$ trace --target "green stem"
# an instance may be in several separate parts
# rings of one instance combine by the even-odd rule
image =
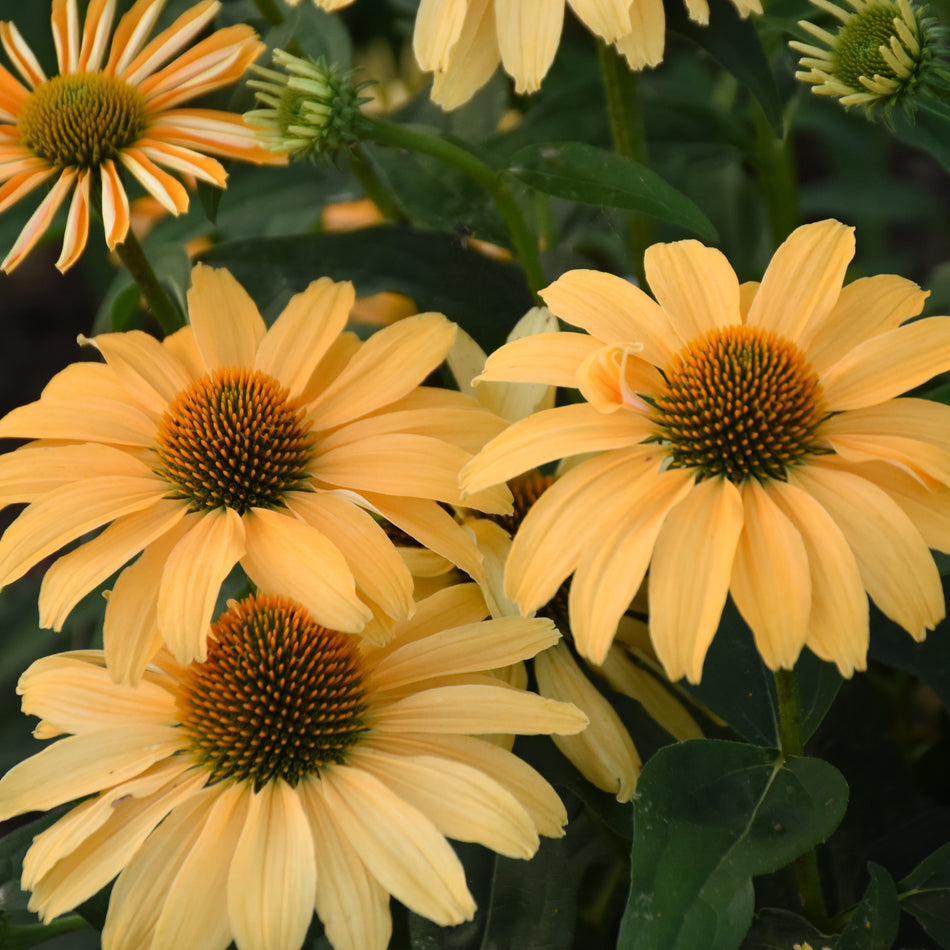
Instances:
[[[639,75],[629,68],[625,61],[614,48],[602,42],[598,42],[598,50],[607,108],[615,152],[649,167],[647,140],[639,91]],[[640,286],[646,291],[648,287],[643,267],[643,259],[646,248],[654,242],[653,219],[636,212],[631,212],[628,217],[628,243],[631,260]]]
[[[63,934],[89,928],[88,922],[78,915],[72,915],[67,917],[59,918],[47,924],[7,925],[5,928],[0,922],[0,936],[4,950],[25,950]]]
[[[399,221],[404,219],[404,215],[398,205],[384,185],[370,162],[366,159],[358,146],[352,153],[351,169],[367,196],[379,209],[385,219],[389,221]]]
[[[165,291],[148,261],[140,244],[130,228],[124,241],[115,248],[120,259],[140,288],[153,315],[166,335],[173,333],[185,325],[184,316]]]
[[[282,12],[275,0],[253,0],[263,20],[272,26],[278,26],[284,22],[284,17]]]
[[[790,141],[786,138],[782,139],[776,137],[763,111],[757,102],[752,102],[751,110],[755,129],[754,160],[760,185],[768,207],[771,244],[777,248],[800,223],[796,177]]]
[[[498,173],[488,165],[466,149],[442,138],[413,128],[378,119],[372,121],[365,138],[378,144],[428,155],[453,166],[474,180],[492,199],[507,225],[515,253],[525,272],[530,289],[535,295],[548,283],[540,264],[536,238],[528,227],[516,201]]]
[[[797,677],[794,671],[780,669],[774,672],[778,709],[778,732],[783,760],[803,755],[800,698]],[[802,912],[815,926],[824,931],[831,926],[822,890],[816,853],[813,847],[795,860],[793,865]]]

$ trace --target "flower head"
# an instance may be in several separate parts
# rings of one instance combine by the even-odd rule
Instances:
[[[319,625],[299,603],[263,594],[230,604],[211,630],[207,662],[180,665],[162,650],[137,687],[112,683],[99,650],[39,659],[19,680],[24,713],[40,717],[39,737],[66,736],[14,768],[0,782],[1,818],[87,797],[35,840],[24,861],[23,884],[33,892],[30,906],[47,920],[89,898],[115,878],[103,935],[103,948],[160,947],[199,950],[235,943],[246,950],[301,947],[315,909],[335,950],[385,950],[390,938],[389,894],[443,926],[470,919],[476,908],[448,838],[478,842],[510,857],[529,858],[538,847],[538,835],[561,836],[567,813],[545,779],[516,757],[476,736],[491,731],[528,734],[578,731],[586,720],[575,708],[510,687],[480,671],[531,657],[558,639],[549,621],[521,619],[480,622],[485,609],[478,590],[464,584],[421,602],[414,620],[400,624],[386,647]]]
[[[823,47],[792,41],[788,44],[803,55],[795,78],[813,85],[813,93],[837,98],[845,107],[860,105],[871,111],[882,106],[889,110],[898,104],[912,107],[915,94],[944,72],[943,64],[936,58],[936,40],[943,31],[937,28],[935,19],[925,16],[907,0],[846,0],[850,10],[826,0],[810,0],[814,5],[834,16],[841,23],[834,34],[808,21],[799,21],[799,25],[821,43]]]
[[[187,190],[165,167],[223,188],[227,172],[208,153],[260,163],[286,161],[285,157],[261,148],[239,116],[218,110],[180,108],[182,103],[237,81],[264,47],[250,26],[236,25],[222,29],[181,52],[211,22],[221,5],[217,0],[202,0],[151,41],[146,42],[166,0],[138,0],[119,22],[107,56],[106,51],[116,7],[116,0],[91,0],[80,35],[76,0],[54,0],[51,16],[59,73],[48,79],[13,22],[0,23],[0,42],[23,82],[0,66],[0,212],[53,178],[52,186],[0,266],[7,273],[17,266],[46,231],[62,203],[72,192],[62,252],[56,266],[63,272],[76,262],[87,242],[90,205],[100,206],[108,248],[124,242],[129,229],[129,203],[121,172],[128,172],[173,215],[185,211],[189,203]]]
[[[648,248],[644,269],[657,301],[619,277],[592,271],[571,271],[541,294],[558,317],[587,331],[536,336],[508,344],[489,357],[483,377],[576,387],[585,401],[536,413],[497,436],[462,472],[463,487],[476,491],[551,460],[573,455],[585,457],[543,494],[521,524],[508,559],[505,591],[526,613],[547,602],[572,572],[569,606],[572,633],[579,652],[597,664],[605,661],[619,621],[649,569],[650,632],[668,676],[697,682],[729,593],[751,628],[764,661],[773,669],[793,666],[803,645],[847,674],[866,666],[869,594],[882,611],[920,640],[945,614],[940,578],[928,548],[950,549],[950,408],[921,399],[896,397],[950,367],[950,317],[932,317],[901,326],[920,312],[926,293],[898,276],[870,277],[841,286],[854,249],[852,230],[832,220],[799,227],[776,252],[761,284],[740,285],[723,254],[691,240]]]
[[[248,85],[255,90],[255,97],[266,107],[246,113],[244,117],[249,124],[258,126],[270,149],[301,157],[332,156],[358,141],[365,121],[361,117],[360,106],[369,100],[359,94],[370,82],[354,84],[352,72],[325,63],[296,57],[282,50],[274,50],[272,61],[284,71],[251,67],[263,79],[249,81]]]
[[[198,265],[189,294],[190,325],[160,343],[141,331],[101,335],[90,341],[105,358],[105,364],[75,363],[53,379],[37,402],[14,410],[0,421],[2,436],[44,439],[0,458],[0,503],[31,502],[0,540],[0,584],[8,583],[69,542],[107,524],[106,530],[59,559],[46,574],[40,596],[40,622],[57,629],[80,598],[140,553],[138,559],[118,576],[107,604],[104,634],[110,669],[118,677],[136,679],[163,639],[181,663],[205,658],[206,636],[221,583],[237,563],[260,588],[294,597],[309,609],[321,624],[348,632],[361,630],[374,608],[382,618],[405,618],[412,610],[412,575],[374,516],[381,516],[477,577],[480,559],[469,537],[440,505],[459,502],[458,471],[478,447],[502,428],[504,423],[456,392],[418,386],[441,362],[454,339],[455,327],[440,314],[417,315],[380,330],[363,343],[344,329],[354,297],[352,285],[322,278],[293,298],[269,330],[248,295],[228,272]],[[505,510],[509,495],[506,489],[483,496],[488,510]]]

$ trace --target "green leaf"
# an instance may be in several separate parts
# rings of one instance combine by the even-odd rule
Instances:
[[[631,888],[617,950],[732,950],[740,945],[752,921],[754,898],[752,877],[778,870],[832,834],[844,813],[849,792],[845,780],[833,766],[819,759],[795,758],[784,761],[771,750],[718,740],[693,740],[660,749],[643,768],[635,801]]]
[[[690,20],[682,0],[668,0],[665,5],[668,28],[688,38],[702,48],[749,90],[762,108],[776,136],[783,137],[782,107],[776,84],[758,34],[751,18],[741,19],[733,4],[727,0],[710,0],[709,25],[701,25]]]
[[[508,172],[519,180],[541,192],[557,197],[602,207],[612,207],[639,212],[683,228],[714,244],[719,239],[715,227],[692,200],[674,188],[648,168],[628,158],[588,144],[572,142],[553,142],[531,145],[521,149],[512,156]]]
[[[741,946],[741,950],[789,950],[797,944],[809,943],[814,950],[818,950],[829,945],[830,941],[806,919],[790,911],[781,908],[767,907],[756,912],[753,924]]]
[[[488,353],[500,345],[513,325],[534,304],[522,272],[513,265],[503,264],[461,247],[456,239],[443,234],[398,227],[377,227],[356,232],[256,239],[220,244],[203,255],[208,263],[229,268],[257,302],[267,317],[275,317],[293,294],[303,290],[312,280],[325,275],[337,280],[352,280],[361,296],[388,290],[410,296],[422,311],[438,311],[462,325]]]
[[[885,869],[872,862],[868,862],[870,882],[864,896],[855,908],[844,931],[840,935],[835,945],[835,950],[891,950],[898,929],[900,913],[897,892],[894,882]]]
[[[911,914],[941,947],[950,948],[950,844],[945,844],[926,858],[900,882],[901,891],[900,898],[902,909]]]

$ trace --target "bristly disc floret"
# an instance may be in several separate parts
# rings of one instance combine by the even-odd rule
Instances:
[[[206,662],[189,665],[178,700],[180,723],[189,736],[188,748],[210,771],[212,780],[251,781],[257,789],[277,777],[292,785],[330,764],[344,762],[348,752],[367,730],[367,707],[360,656],[350,636],[319,626],[301,606],[284,598],[260,595],[231,603],[211,629]]]
[[[358,142],[369,124],[360,111],[361,105],[371,100],[359,95],[371,82],[354,83],[354,72],[335,65],[327,65],[323,59],[316,61],[300,58],[278,49],[273,52],[273,63],[284,71],[252,66],[252,70],[263,78],[247,82],[255,91],[255,98],[266,107],[247,112],[243,118],[252,126],[256,126],[267,147],[277,151],[285,151],[293,156],[310,158],[332,156]]]
[[[822,44],[824,48],[792,40],[789,45],[803,55],[800,61],[801,70],[795,74],[799,80],[813,84],[813,93],[837,98],[846,107],[861,105],[873,117],[878,107],[883,107],[883,118],[889,123],[894,106],[900,106],[912,115],[917,106],[920,94],[946,87],[950,73],[941,56],[945,50],[939,45],[946,31],[908,0],[846,0],[849,10],[828,0],[810,0],[814,5],[835,17],[841,23],[833,33],[807,21],[799,21],[799,26]]]
[[[816,431],[825,414],[818,378],[796,346],[771,332],[747,326],[729,326],[710,331],[684,348],[666,372],[666,386],[652,398],[652,417],[658,428],[657,440],[666,446],[671,467],[695,469],[698,479],[722,476],[737,484],[751,477],[763,482],[773,479],[785,480],[789,467],[823,451]]]

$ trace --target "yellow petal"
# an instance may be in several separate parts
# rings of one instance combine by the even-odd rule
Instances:
[[[536,92],[552,63],[559,44],[564,14],[564,0],[511,0],[495,4],[496,27],[500,54],[504,69],[515,81],[515,93],[522,94]]]
[[[258,347],[255,368],[279,380],[293,399],[302,393],[319,362],[344,328],[355,298],[352,284],[348,282],[335,282],[327,278],[320,278],[309,285],[306,290],[292,297]]]
[[[572,9],[576,15],[590,30],[609,43],[614,41],[624,34],[632,29],[631,16],[635,14],[638,3],[632,3],[628,0],[569,0]]]
[[[314,844],[309,825],[296,791],[280,778],[266,783],[261,790],[251,796],[248,812],[231,864],[227,885],[227,906],[235,941],[239,946],[269,948],[289,948],[302,946],[313,914],[317,870],[314,855]]]
[[[644,257],[644,266],[648,282],[658,302],[669,316],[681,337],[690,343],[711,330],[739,323],[739,286],[737,277],[724,255],[718,249],[706,247],[696,240],[686,240],[666,244],[658,243],[647,248]]]
[[[451,51],[462,33],[462,28],[468,4],[466,0],[421,0],[416,16],[413,45],[416,58],[422,70],[429,71],[447,68]]]
[[[303,605],[319,623],[331,629],[349,632],[359,632],[371,618],[372,612],[358,599],[354,578],[342,554],[328,538],[312,526],[289,514],[265,509],[254,509],[244,516],[247,549],[241,563],[254,583],[267,592],[290,597]]]
[[[665,48],[666,20],[662,0],[637,0],[630,5],[631,23],[631,30],[615,41],[616,48],[626,59],[631,69],[637,70],[658,65],[663,59]]]
[[[744,509],[743,528],[736,551],[730,589],[737,606],[754,634],[756,644],[764,662],[771,669],[792,669],[806,640],[812,598],[809,562],[801,535],[757,481],[749,478],[740,488]]]
[[[853,229],[833,220],[826,220],[798,227],[777,250],[768,267],[750,308],[747,320],[747,325],[770,330],[787,339],[797,341],[812,321],[821,323],[835,305],[840,294],[846,269],[854,253]]]
[[[566,273],[539,294],[552,311],[568,323],[580,327],[604,343],[643,343],[644,358],[660,367],[666,366],[685,343],[663,309],[640,289],[620,277],[592,270],[574,270]]]
[[[574,703],[590,719],[590,725],[578,735],[552,737],[558,748],[592,784],[612,794],[621,802],[629,802],[633,796],[641,765],[641,760],[629,734],[613,707],[580,669],[563,642],[538,655],[533,663],[540,693],[546,697]]]
[[[727,595],[735,552],[742,528],[743,510],[739,491],[730,481],[719,478],[710,478],[697,483],[688,496],[670,512],[657,539],[649,577],[650,629],[656,652],[672,680],[685,676],[694,684],[700,681],[705,655],[716,631]]]
[[[252,299],[228,271],[197,264],[192,272],[192,285],[187,294],[189,320],[197,343],[208,371],[224,367],[254,367],[258,346],[266,333],[266,327]]]
[[[163,569],[157,605],[158,626],[164,640],[180,663],[187,664],[196,659],[202,663],[207,657],[206,639],[222,583],[245,551],[244,527],[239,515],[233,509],[223,508],[205,512],[170,553]]]
[[[320,785],[328,814],[380,884],[409,908],[442,926],[454,925],[472,918],[476,905],[468,891],[462,866],[446,839],[424,815],[396,795],[377,779],[362,770],[343,766],[333,766]]]
[[[493,75],[500,61],[495,14],[495,0],[466,0],[465,16],[459,32],[457,41],[445,54],[446,64],[436,67],[431,94],[432,100],[447,110],[455,109],[468,101]],[[417,15],[417,34],[419,20]]]
[[[589,355],[599,351],[603,345],[599,340],[586,334],[571,332],[555,332],[528,336],[505,344],[483,360],[484,368],[479,367],[480,377],[477,389],[480,394],[488,381],[509,380],[525,384],[540,384],[568,387],[576,387],[575,375],[578,368]]]
[[[132,404],[126,391],[123,402],[72,393],[66,398],[47,398],[16,408],[0,420],[0,438],[52,439],[68,441],[101,442],[123,445],[150,447],[154,442],[156,431],[155,422]]]

